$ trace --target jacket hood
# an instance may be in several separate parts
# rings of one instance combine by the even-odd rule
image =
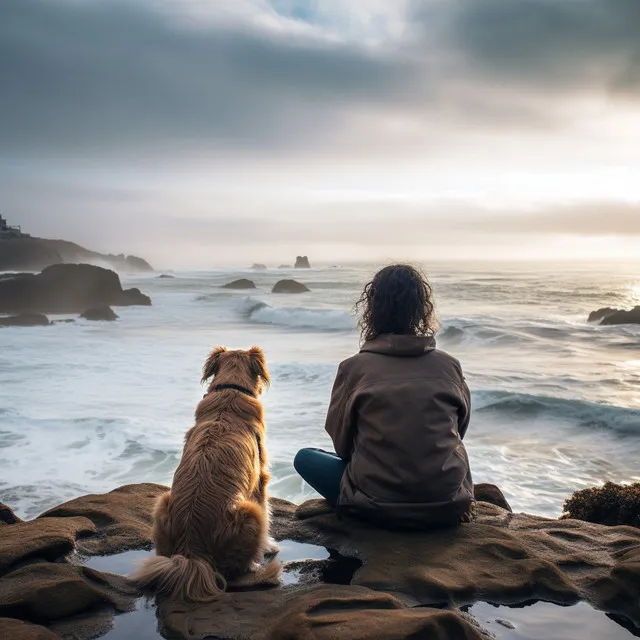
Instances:
[[[372,340],[365,342],[360,351],[376,353],[392,356],[411,357],[419,356],[436,348],[435,336],[420,336],[408,335],[382,334]]]

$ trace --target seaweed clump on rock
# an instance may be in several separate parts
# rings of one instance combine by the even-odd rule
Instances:
[[[575,492],[565,503],[563,519],[571,518],[604,525],[628,525],[640,527],[640,483],[623,485],[607,482],[604,486],[586,489]]]

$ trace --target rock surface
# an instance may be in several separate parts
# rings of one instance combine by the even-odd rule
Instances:
[[[108,306],[102,306],[89,309],[82,313],[81,317],[87,320],[94,321],[114,321],[118,319],[117,314]]]
[[[0,317],[0,327],[21,327],[44,326],[51,324],[47,316],[41,314],[31,313],[24,313],[5,317]]]
[[[630,310],[619,310],[612,314],[605,316],[600,323],[602,325],[611,325],[634,324],[640,324],[640,306],[637,306]]]
[[[60,636],[54,633],[45,627],[39,625],[35,625],[15,618],[0,618],[0,638],[8,640],[59,640]]]
[[[264,264],[260,263],[254,263],[251,267],[252,270],[266,270],[267,268],[268,267]]]
[[[256,287],[255,283],[251,280],[243,278],[222,285],[222,288],[231,289],[242,289],[240,290],[249,289],[255,289]]]
[[[589,322],[596,322],[601,320],[605,317],[612,314],[617,312],[618,310],[614,308],[608,307],[604,307],[606,308],[601,308],[597,310],[590,313],[587,320]]]
[[[35,522],[41,521],[45,522],[51,518],[70,518],[82,516],[93,523],[98,535],[78,541],[77,548],[81,553],[88,555],[100,555],[117,553],[131,549],[148,548],[152,545],[151,530],[152,512],[158,497],[167,491],[167,487],[151,483],[126,485],[105,494],[95,494],[79,497],[47,511],[39,516]]]
[[[272,293],[288,293],[290,294],[307,292],[311,290],[307,286],[294,280],[289,279],[285,279],[277,282],[272,289]]]
[[[96,266],[84,264],[58,264],[46,268],[39,274],[15,274],[0,279],[0,312],[10,313],[21,312],[65,313],[80,313],[91,307],[108,306],[151,305],[151,300],[137,289],[123,290],[118,276],[115,272]]]
[[[18,518],[10,507],[0,502],[0,526],[8,524],[14,524],[20,522],[22,522],[20,518]]]
[[[147,261],[135,256],[116,255],[100,253],[86,249],[77,244],[63,240],[51,240],[44,238],[32,238],[12,238],[8,240],[0,240],[0,271],[26,270],[31,271],[38,271],[54,264],[80,262],[107,264],[111,267],[120,271],[145,272],[154,271]]]
[[[314,543],[332,549],[347,557],[357,557],[365,564],[355,573],[351,583],[391,593],[412,605],[461,604],[482,600],[505,604],[539,599],[568,604],[584,599],[600,609],[624,615],[640,622],[640,530],[623,526],[608,527],[574,520],[553,520],[522,514],[514,514],[488,503],[478,502],[478,517],[471,523],[450,529],[416,533],[392,532],[373,528],[354,520],[338,518],[327,509],[326,502],[320,500],[306,502],[294,511],[295,519],[290,517],[291,505],[274,500],[275,537]]]
[[[512,509],[501,490],[495,485],[487,483],[479,483],[474,485],[474,492],[476,500],[480,502],[486,502],[502,508],[512,513]]]
[[[488,640],[488,636],[457,612],[425,608],[409,609],[399,600],[391,595],[360,587],[333,585],[319,585],[311,587],[278,589],[229,593],[211,604],[190,608],[170,602],[160,603],[158,614],[168,631],[180,637],[194,640],[206,637],[249,639],[254,640],[401,640],[413,638],[463,640]]]
[[[311,267],[309,260],[307,256],[297,256],[295,261],[294,268],[300,269],[301,268],[310,269]]]
[[[637,306],[630,310],[623,310],[607,307],[591,312],[588,318],[588,322],[595,322],[599,320],[601,325],[640,324],[640,306]]]
[[[162,274],[156,277],[159,279],[175,279],[175,276],[168,274]]]
[[[45,521],[33,521],[4,525],[0,537],[0,573],[27,560],[38,558],[54,562],[72,551],[77,537],[96,533],[96,528],[91,521],[84,517],[75,517],[71,518],[51,518]]]
[[[330,559],[284,563],[285,586],[278,588],[230,592],[207,604],[188,606],[169,601],[158,601],[158,619],[171,637],[194,639],[213,637],[242,640],[356,640],[430,638],[441,640],[488,640],[489,634],[457,607],[480,600],[513,605],[537,598],[568,605],[583,599],[606,612],[640,623],[640,529],[622,526],[605,526],[571,519],[554,520],[520,514],[480,500],[475,521],[454,528],[419,532],[387,531],[350,518],[338,518],[323,500],[310,500],[299,507],[284,500],[272,499],[274,537],[332,549]],[[150,546],[151,511],[156,500],[167,488],[152,484],[125,486],[106,494],[85,496],[64,504],[27,523],[0,524],[0,541],[9,540],[6,532],[15,529],[0,558],[0,616],[13,616],[46,625],[61,636],[82,640],[103,634],[114,612],[131,607],[131,589],[123,578],[59,560],[58,554],[74,545],[81,554],[102,554]],[[357,559],[343,584],[326,584],[328,572],[319,570],[335,560],[337,552],[344,558]],[[502,493],[493,485],[476,485],[476,496],[507,504]],[[14,519],[5,507],[5,520]],[[25,627],[25,633],[41,631]],[[67,617],[82,612],[79,618]]]

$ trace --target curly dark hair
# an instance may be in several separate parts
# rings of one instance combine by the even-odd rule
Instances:
[[[371,340],[382,334],[435,335],[438,326],[433,299],[433,290],[426,277],[415,267],[403,263],[385,267],[376,273],[372,280],[366,284],[360,298],[355,305],[355,311],[359,316],[358,324],[363,342]]]

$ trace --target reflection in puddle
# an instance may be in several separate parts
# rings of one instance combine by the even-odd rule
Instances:
[[[493,633],[498,640],[583,640],[587,639],[600,640],[628,640],[635,636],[640,637],[640,628],[634,633],[619,624],[604,613],[583,602],[572,606],[565,606],[544,602],[538,602],[519,607],[497,606],[486,603],[476,603],[467,610],[477,619],[481,626]]]
[[[286,540],[279,543],[280,551],[277,556],[282,563],[292,563],[285,565],[281,579],[283,585],[287,586],[301,583],[307,578],[314,582],[346,585],[350,584],[356,570],[362,566],[362,562],[356,559],[344,557],[334,551],[320,546]]]
[[[324,547],[305,543],[295,542],[291,540],[283,540],[278,543],[280,550],[276,557],[282,562],[306,560],[321,560],[329,558],[329,551]]]
[[[93,556],[82,563],[83,565],[99,571],[125,575],[132,573],[138,566],[140,562],[146,558],[154,555],[155,551],[139,550],[132,550],[117,554],[104,556]]]

